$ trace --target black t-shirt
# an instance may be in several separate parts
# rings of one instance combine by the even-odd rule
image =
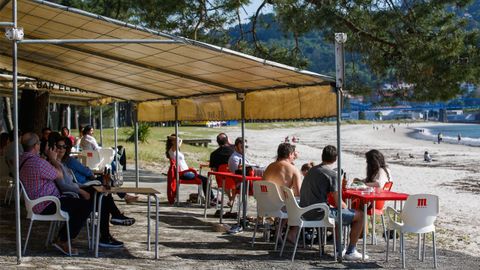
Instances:
[[[337,186],[336,181],[337,177],[337,173],[324,165],[318,165],[311,168],[308,172],[303,181],[300,192],[300,207],[306,207],[313,204],[320,203],[327,203],[327,195],[329,192],[333,192],[337,191]],[[318,218],[322,215],[319,215],[318,211],[310,211],[303,216],[307,219],[313,219]]]
[[[234,150],[234,147],[230,145],[226,145],[228,146],[221,146],[211,153],[210,158],[209,167],[218,170],[218,167],[223,164],[228,164],[229,157],[233,154]]]

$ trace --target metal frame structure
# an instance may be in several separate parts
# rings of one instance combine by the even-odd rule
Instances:
[[[101,17],[102,20],[118,25],[125,26],[136,29],[141,29],[170,40],[139,39],[23,39],[23,31],[18,27],[17,20],[17,0],[10,0],[12,7],[12,22],[0,22],[0,27],[8,27],[11,35],[9,38],[12,44],[12,71],[13,75],[14,139],[15,146],[19,144],[18,129],[18,46],[32,44],[61,44],[67,46],[66,44],[84,44],[88,43],[101,44],[149,43],[168,44],[178,43],[185,44],[192,44],[230,55],[237,56],[258,61],[256,58],[223,48],[200,42],[185,39],[165,34],[148,29],[132,25],[109,18]],[[175,75],[187,80],[191,80],[223,88],[222,91],[173,97],[171,96],[164,96],[158,99],[170,99],[175,109],[175,133],[178,147],[178,121],[178,98],[189,98],[210,95],[216,95],[224,93],[237,93],[237,98],[241,103],[241,126],[242,138],[245,139],[245,97],[246,93],[253,91],[271,90],[281,88],[275,86],[250,89],[246,88],[242,89],[234,88],[224,84],[199,78],[181,74],[166,70],[158,70],[154,67],[150,67],[154,70],[165,72],[167,74]],[[16,161],[14,170],[15,176],[15,195],[16,223],[17,264],[22,262],[21,241],[19,171],[19,152],[17,147],[14,152]],[[329,84],[330,77],[306,71],[299,70],[280,64],[266,60],[263,60],[262,64],[273,67],[279,67],[305,75],[309,75],[323,79],[327,81],[317,85],[322,85]],[[37,0],[32,0],[32,2],[46,5],[64,10],[70,11],[93,18],[100,18],[97,15],[76,9],[73,9],[49,2]],[[340,121],[341,87],[337,86],[337,128],[339,159],[338,162],[340,169]],[[138,117],[135,117],[135,152],[136,184],[137,188],[139,184],[138,159]],[[246,192],[246,165],[242,167],[243,180],[242,184],[243,188],[242,198],[244,203],[243,208],[243,225],[245,225],[246,210],[246,199],[248,195]],[[115,147],[117,147],[117,103],[115,100],[114,127]],[[102,110],[100,107],[100,142],[103,143]],[[177,185],[177,201],[178,203],[179,189],[178,165],[176,173]],[[3,8],[9,1],[4,1],[0,4]],[[309,85],[295,85],[291,84],[292,88]],[[149,91],[138,87],[138,91],[148,92]],[[156,92],[157,95],[162,96],[162,92]],[[178,148],[177,146],[177,163],[178,164]],[[111,81],[104,79],[105,83]],[[245,156],[245,143],[243,146]],[[82,75],[81,71],[76,75]],[[111,95],[103,95],[105,96],[114,97]],[[121,82],[116,84],[122,86]],[[340,233],[340,243],[342,238]]]

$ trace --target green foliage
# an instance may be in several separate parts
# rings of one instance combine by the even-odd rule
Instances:
[[[147,123],[139,123],[138,132],[138,138],[139,142],[144,143],[148,143],[148,139],[151,134],[151,126]],[[125,130],[125,133],[127,136],[126,142],[134,142],[135,140],[135,131],[134,127],[129,129]]]
[[[240,17],[243,7],[252,1],[246,0],[92,0],[54,0],[56,2],[167,32],[245,52],[263,58],[302,68],[306,68],[329,75],[334,75],[333,32],[344,32],[348,34],[347,49],[346,80],[347,88],[366,96],[383,81],[412,84],[414,91],[397,90],[392,96],[400,99],[423,100],[447,100],[461,93],[460,82],[480,83],[480,35],[478,30],[480,11],[479,0],[470,5],[470,0],[406,1],[384,0],[373,1],[358,0],[346,1],[292,0],[260,1],[256,15],[251,17],[250,23],[245,24]],[[274,14],[262,16],[260,11],[268,6],[273,7]]]

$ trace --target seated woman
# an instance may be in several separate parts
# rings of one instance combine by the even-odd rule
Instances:
[[[355,178],[354,181],[360,181],[364,182],[366,186],[374,187],[383,188],[386,182],[391,182],[391,173],[386,165],[384,157],[382,153],[378,150],[372,149],[365,154],[366,158],[367,166],[367,177],[362,180]]]
[[[61,192],[72,192],[76,193],[86,200],[92,200],[94,192],[93,188],[89,186],[85,187],[81,187],[75,180],[76,178],[80,184],[85,183],[89,179],[94,180],[95,178],[93,173],[74,158],[70,157],[70,152],[72,147],[71,140],[67,137],[59,137],[56,141],[55,147],[57,154],[57,160],[61,163],[63,175],[64,176],[63,181],[58,181],[58,186]],[[99,244],[102,247],[108,247],[112,248],[123,247],[123,242],[117,240],[112,237],[109,231],[109,221],[115,225],[124,225],[128,226],[134,224],[135,219],[124,216],[119,210],[115,204],[111,195],[105,196],[102,203],[102,215],[100,227],[100,235],[101,233]],[[112,218],[110,221],[110,214]]]
[[[172,160],[176,160],[176,153],[177,147],[176,142],[176,138],[175,134],[171,134],[173,135],[168,136],[166,142],[166,157]],[[195,173],[190,171],[182,174],[180,177],[181,180],[192,180],[197,176],[202,182],[202,187],[205,197],[206,197],[208,181],[207,177],[199,174],[195,174]],[[180,147],[182,143],[182,139],[178,138],[179,143],[178,154],[178,171],[181,172],[190,169],[187,164],[185,160],[184,154],[180,152]],[[213,204],[216,203],[216,199],[214,197],[213,191],[211,191],[210,196],[211,200],[209,201]]]

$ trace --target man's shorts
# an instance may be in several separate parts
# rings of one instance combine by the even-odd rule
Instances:
[[[342,225],[349,225],[353,223],[354,215],[355,217],[355,212],[354,210],[345,208],[346,209],[342,209]],[[330,208],[330,217],[334,218],[336,219],[338,215],[338,210],[335,208]]]

